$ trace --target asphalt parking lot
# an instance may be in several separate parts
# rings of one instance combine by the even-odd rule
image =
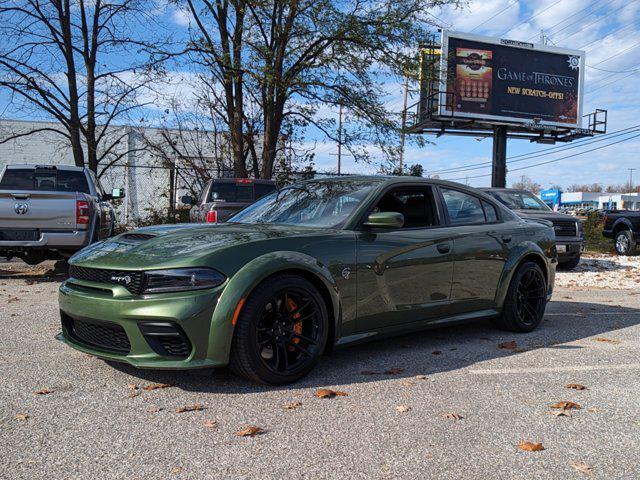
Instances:
[[[517,335],[494,330],[485,322],[445,328],[341,350],[327,356],[305,381],[283,389],[254,386],[224,371],[181,373],[143,371],[104,362],[73,350],[53,338],[58,331],[57,288],[62,277],[45,268],[16,270],[15,264],[0,264],[0,321],[3,327],[0,347],[0,478],[145,478],[314,478],[561,479],[580,478],[627,479],[640,477],[640,289],[607,289],[560,281],[541,327],[531,334]],[[331,399],[315,398],[314,393],[322,387],[348,393]],[[247,426],[258,426],[266,431],[253,437],[238,437],[234,433]],[[541,443],[545,450],[528,452],[517,448],[520,441]],[[550,406],[563,401],[575,402],[580,409],[555,409]],[[606,275],[624,275],[627,270],[611,268]],[[166,388],[143,389],[154,384],[167,384]],[[195,406],[200,409],[179,413],[178,409]],[[581,384],[585,389],[566,388],[568,384]]]

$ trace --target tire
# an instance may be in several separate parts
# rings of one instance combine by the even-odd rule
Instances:
[[[634,254],[636,247],[636,243],[630,230],[621,230],[615,235],[614,244],[616,252],[620,255],[626,256]]]
[[[259,284],[248,297],[241,310],[233,336],[229,364],[230,369],[238,375],[255,382],[271,385],[283,385],[295,382],[307,375],[319,361],[327,342],[329,326],[327,308],[319,291],[306,279],[293,275],[277,275]]]
[[[499,328],[520,333],[532,332],[541,323],[546,307],[546,297],[547,287],[544,272],[535,262],[525,262],[518,269],[511,280],[505,300],[502,313],[493,323]],[[524,301],[528,306],[523,306]]]
[[[565,271],[573,270],[579,264],[580,260],[580,254],[579,256],[566,262],[560,263],[558,264],[558,268],[562,270],[567,270]]]

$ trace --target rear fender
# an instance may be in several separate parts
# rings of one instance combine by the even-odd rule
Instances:
[[[524,241],[513,248],[509,257],[503,269],[496,295],[495,303],[498,309],[502,309],[510,283],[516,271],[518,266],[526,256],[535,255],[545,267],[544,270],[548,283],[552,285],[555,275],[555,270],[550,260],[539,245],[531,241]]]
[[[294,269],[302,270],[311,274],[324,284],[331,298],[332,317],[336,323],[336,332],[339,332],[340,310],[339,295],[337,285],[327,267],[314,258],[302,253],[290,251],[280,251],[266,254],[256,258],[245,265],[230,279],[219,299],[213,315],[210,332],[208,357],[225,362],[228,362],[234,328],[232,324],[234,313],[240,302],[248,297],[257,285],[270,276],[286,270]]]

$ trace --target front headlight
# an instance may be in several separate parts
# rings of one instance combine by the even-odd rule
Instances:
[[[227,279],[224,275],[214,269],[206,268],[185,268],[181,269],[153,270],[144,272],[145,278],[145,287],[142,293],[160,293],[184,291],[212,288],[220,285]]]

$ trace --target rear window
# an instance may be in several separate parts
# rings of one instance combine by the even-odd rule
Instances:
[[[59,170],[53,169],[7,169],[0,181],[0,189],[7,190],[20,190],[53,191],[90,193],[89,186],[84,172],[80,171]]]
[[[215,182],[213,185],[207,201],[209,202],[218,201],[235,202],[250,203],[276,190],[274,185],[265,184],[243,183],[221,183]]]

